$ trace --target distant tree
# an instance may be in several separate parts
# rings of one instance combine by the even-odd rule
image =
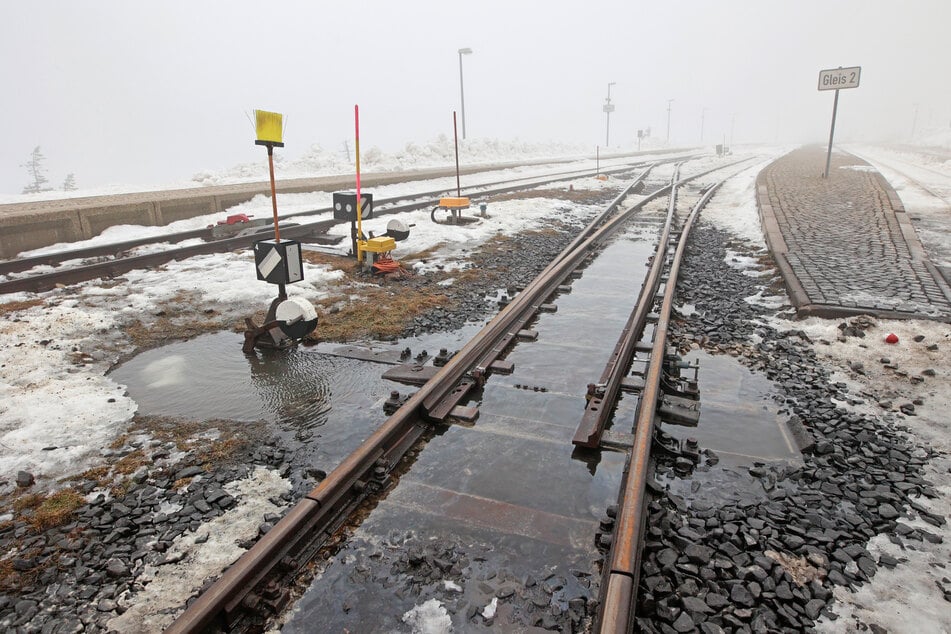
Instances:
[[[73,173],[68,173],[61,188],[65,191],[75,191],[77,188],[74,175]]]
[[[36,146],[31,155],[29,161],[21,166],[27,169],[28,173],[34,181],[23,188],[23,193],[36,193],[49,190],[45,186],[48,181],[43,164],[45,159],[41,151],[40,146]]]

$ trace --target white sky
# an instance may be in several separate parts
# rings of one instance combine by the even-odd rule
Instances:
[[[187,180],[194,172],[264,159],[245,113],[257,108],[279,111],[287,116],[285,154],[292,158],[316,143],[342,154],[344,140],[353,140],[352,104],[360,103],[362,145],[390,151],[452,132],[451,112],[459,107],[459,47],[471,47],[475,53],[464,58],[467,136],[604,145],[605,119],[601,106],[612,81],[611,146],[632,147],[637,128],[651,127],[654,137],[666,137],[667,99],[672,99],[670,143],[698,144],[703,108],[705,142],[785,142],[823,141],[828,135],[833,93],[815,90],[819,69],[862,65],[862,87],[841,94],[836,138],[845,141],[908,140],[918,104],[917,130],[951,125],[951,46],[946,35],[951,6],[946,0],[765,2],[732,0],[643,3],[627,1],[551,2],[448,1],[284,2],[68,2],[33,0],[5,3],[0,26],[0,83],[4,88],[3,144],[0,150],[0,193],[18,193],[29,180],[22,165],[37,144],[46,156],[49,186],[60,187],[67,172],[74,172],[80,188],[116,183],[145,184]]]

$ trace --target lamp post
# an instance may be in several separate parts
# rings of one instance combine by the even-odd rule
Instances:
[[[606,147],[609,147],[610,113],[614,110],[614,106],[612,105],[610,96],[611,86],[615,85],[616,82],[611,82],[607,84],[607,96],[603,110],[606,115]]]
[[[464,96],[463,71],[462,56],[472,54],[472,48],[461,48],[458,50],[459,60],[460,88],[461,106],[462,132],[462,138],[466,139],[466,134]]]
[[[701,116],[700,139],[701,145],[703,142],[704,134],[704,130],[705,114],[708,109],[707,107],[702,108]]]
[[[671,104],[675,99],[668,99],[667,116],[667,126],[666,139],[665,143],[669,145],[670,123]]]

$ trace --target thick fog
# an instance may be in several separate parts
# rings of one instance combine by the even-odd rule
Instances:
[[[628,149],[636,145],[636,130],[650,128],[653,141],[668,141],[672,146],[699,145],[718,143],[826,141],[834,93],[817,91],[818,71],[839,66],[862,66],[861,86],[840,93],[836,140],[900,143],[951,124],[951,3],[946,0],[777,1],[494,1],[247,2],[127,1],[70,2],[33,0],[6,3],[0,23],[0,81],[3,87],[3,143],[0,152],[0,193],[18,193],[29,180],[24,164],[35,146],[42,146],[50,186],[59,187],[70,171],[80,187],[113,184],[160,184],[186,181],[197,171],[265,159],[247,115],[255,108],[285,113],[285,154],[291,158],[315,144],[340,153],[353,138],[353,104],[361,105],[361,146],[392,150],[452,133],[452,110],[460,111],[460,47],[473,49],[463,60],[467,137],[605,145],[606,122],[602,107],[611,82],[610,147]]]

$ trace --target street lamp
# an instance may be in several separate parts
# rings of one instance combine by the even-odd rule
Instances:
[[[466,131],[464,97],[463,74],[462,56],[472,54],[472,48],[461,48],[458,50],[459,58],[460,90],[461,102],[462,134],[462,138],[466,139]]]
[[[708,109],[707,107],[702,108],[701,117],[700,140],[701,144],[703,143],[704,133],[704,126],[705,114]]]
[[[667,118],[667,128],[666,139],[665,143],[669,145],[670,122],[671,104],[675,99],[668,99]]]
[[[609,147],[609,137],[610,117],[610,113],[615,109],[611,102],[610,94],[611,86],[615,85],[616,82],[611,82],[607,84],[607,96],[603,110],[606,114],[606,147]]]

